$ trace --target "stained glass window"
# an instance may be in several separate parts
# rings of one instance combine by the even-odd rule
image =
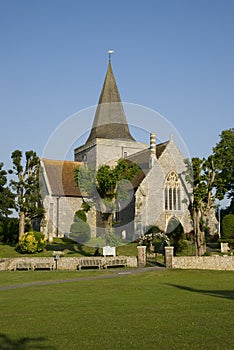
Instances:
[[[171,171],[166,178],[164,195],[165,197],[165,210],[181,210],[181,197],[180,182],[177,174],[175,171]]]

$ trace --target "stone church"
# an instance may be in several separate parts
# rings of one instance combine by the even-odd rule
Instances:
[[[43,203],[46,213],[42,229],[48,238],[57,237],[62,237],[69,234],[75,211],[81,208],[83,200],[88,200],[76,184],[74,178],[74,169],[80,166],[92,166],[97,169],[102,164],[114,165],[118,159],[124,158],[128,161],[137,163],[142,171],[132,185],[130,201],[123,207],[119,204],[114,215],[116,233],[124,240],[131,241],[141,236],[154,225],[166,232],[177,225],[181,225],[184,232],[189,232],[193,229],[188,207],[191,190],[185,180],[185,173],[184,157],[174,142],[172,137],[165,142],[157,144],[155,130],[150,133],[149,145],[141,142],[137,142],[132,135],[129,127],[112,68],[110,60],[90,133],[85,144],[74,150],[74,161],[41,159],[41,178]],[[94,207],[88,214],[88,222],[91,228],[91,235],[94,237],[99,234],[99,226]]]

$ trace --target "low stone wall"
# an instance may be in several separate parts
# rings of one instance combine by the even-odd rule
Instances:
[[[196,257],[198,256],[174,257],[172,259],[172,268],[185,269],[197,269],[218,270],[230,270],[234,271],[234,256],[218,256],[218,255],[212,256],[208,256]]]
[[[83,258],[79,257],[60,257],[57,261],[52,257],[45,257],[41,258],[35,257],[20,257],[18,258],[0,258],[0,271],[9,270],[14,270],[18,267],[17,266],[25,264],[25,266],[35,266],[41,264],[50,264],[54,269],[63,270],[77,270],[77,266],[79,265],[79,261]],[[127,258],[127,266],[130,267],[137,267],[137,257],[124,257]],[[101,259],[105,260],[106,258],[105,257],[101,257]],[[117,258],[121,258],[121,256],[117,256]]]

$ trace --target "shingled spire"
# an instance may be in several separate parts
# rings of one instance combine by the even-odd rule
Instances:
[[[92,128],[91,132],[87,141],[88,142],[92,141],[97,138],[110,139],[115,139],[135,141],[133,137],[131,136],[123,107],[120,96],[112,69],[110,59],[109,61],[108,68],[98,104]]]

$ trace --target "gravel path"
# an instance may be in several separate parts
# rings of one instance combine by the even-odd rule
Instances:
[[[154,266],[156,267],[135,268],[133,269],[120,270],[116,270],[116,272],[111,274],[95,276],[85,277],[81,277],[70,279],[51,280],[47,281],[38,281],[26,283],[24,283],[16,285],[0,286],[0,291],[3,290],[20,289],[35,286],[49,285],[53,285],[63,283],[72,283],[76,282],[94,280],[111,278],[124,276],[129,275],[134,275],[159,270],[163,270],[166,268],[164,267]]]

